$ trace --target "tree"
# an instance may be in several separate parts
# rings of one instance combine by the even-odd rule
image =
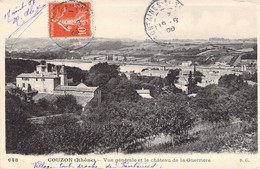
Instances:
[[[39,109],[40,108],[43,110],[48,110],[51,105],[51,103],[45,99],[40,99],[38,102]]]
[[[229,74],[227,75],[221,76],[218,83],[219,85],[219,86],[227,88],[229,91],[229,93],[235,93],[233,92],[237,91],[242,87],[246,85],[246,84],[243,79],[241,75],[238,75],[238,76],[234,74]]]
[[[193,80],[193,76],[192,71],[190,71],[188,79],[188,94],[194,93],[193,92],[196,85],[196,83],[194,79]]]
[[[7,153],[18,152],[18,144],[28,137],[29,135],[34,133],[34,128],[27,119],[29,117],[25,114],[29,114],[25,106],[24,107],[25,103],[21,101],[21,99],[17,96],[10,94],[7,91],[6,94],[6,143],[6,149]]]
[[[164,97],[158,99],[154,107],[154,111],[155,119],[154,117],[153,127],[155,131],[156,129],[158,133],[163,133],[167,135],[170,135],[172,139],[172,147],[175,143],[179,143],[183,138],[187,137],[187,131],[193,127],[193,123],[195,119],[194,111],[190,108],[187,96],[183,96],[183,94],[178,94],[176,95],[171,95]]]
[[[194,75],[194,80],[196,84],[199,83],[203,82],[202,81],[203,74],[199,71],[195,71],[193,77]]]
[[[194,74],[192,74],[192,71],[190,71],[188,81],[188,85],[187,83],[188,89],[188,94],[195,93],[197,93],[199,89],[199,86],[198,88],[197,83],[201,83],[203,74],[201,72],[197,71],[194,72]]]
[[[91,67],[89,71],[89,75],[87,79],[86,83],[91,86],[102,86],[106,84],[111,78],[117,78],[119,75],[119,66],[117,65],[110,65],[107,63],[99,63]]]
[[[193,108],[199,115],[203,121],[207,121],[208,122],[217,124],[223,122],[223,123],[228,122],[230,121],[231,117],[231,115],[229,111],[230,103],[230,96],[227,89],[223,87],[221,87],[217,85],[209,85],[199,91],[196,98],[193,99],[191,104]]]
[[[168,85],[173,86],[174,86],[174,84],[178,82],[179,76],[179,72],[180,74],[181,69],[173,69],[175,70],[171,69],[170,69],[166,77],[166,81],[168,82]]]
[[[149,131],[147,126],[143,122],[144,118],[140,118],[140,114],[145,113],[142,111],[136,111],[136,107],[140,108],[136,103],[124,101],[122,102],[117,102],[111,101],[113,102],[108,103],[97,108],[91,108],[85,113],[86,117],[86,121],[91,121],[99,126],[103,126],[99,129],[102,134],[99,141],[100,148],[102,152],[113,151],[119,152],[120,151],[132,152],[136,151],[141,148],[139,147],[143,141],[144,142],[146,136],[149,136]]]
[[[167,83],[170,87],[171,90],[175,93],[182,91],[180,89],[179,91],[175,85],[175,83],[177,83],[179,78],[179,74],[181,70],[182,69],[170,69],[166,77],[165,78],[165,79]]]
[[[98,145],[98,141],[101,133],[98,133],[98,126],[93,125],[91,122],[86,122],[79,119],[70,115],[64,115],[57,117],[50,117],[45,119],[42,126],[39,127],[38,131],[34,135],[30,135],[27,139],[20,143],[19,142],[19,147],[20,151],[22,151],[26,154],[46,154],[54,153],[77,154],[85,154],[89,153],[94,152]]]
[[[251,78],[250,80],[254,81],[252,82],[257,82],[257,72],[255,72]]]
[[[115,101],[119,102],[127,100],[127,101],[132,102],[137,102],[140,98],[140,97],[136,91],[135,85],[132,81],[125,79],[121,79],[118,84],[117,84],[115,88],[113,88],[110,90],[104,90],[103,93],[103,98],[101,98],[105,101],[112,102],[110,101]]]
[[[231,96],[229,108],[230,113],[235,117],[245,122],[247,122],[251,124],[253,129],[256,131],[257,129],[257,86],[248,86],[241,87],[239,91],[237,91]]]
[[[63,96],[58,96],[56,100],[55,99],[54,104],[56,108],[56,112],[60,114],[75,113],[80,113],[82,108],[80,105],[79,106],[75,97],[71,95],[65,95]]]

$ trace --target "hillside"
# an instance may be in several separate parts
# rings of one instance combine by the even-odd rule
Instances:
[[[140,58],[152,58],[155,60],[162,59],[166,61],[174,60],[185,61],[191,60],[196,61],[201,64],[213,64],[216,62],[222,62],[233,63],[240,54],[252,49],[256,46],[256,39],[224,41],[188,40],[178,41],[170,46],[162,46],[148,40],[144,41],[138,41],[127,39],[110,39],[100,38],[94,39],[89,42],[85,40],[81,41],[64,39],[59,40],[59,44],[66,46],[74,46],[80,45],[85,47],[73,50],[66,50],[56,44],[57,42],[48,38],[31,38],[29,39],[20,39],[16,42],[12,39],[8,39],[6,42],[6,56],[14,58],[23,58],[46,59],[69,59],[73,58],[78,59],[85,57],[96,55],[112,56],[115,55]]]

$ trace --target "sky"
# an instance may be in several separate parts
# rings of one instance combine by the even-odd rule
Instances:
[[[236,39],[237,38],[249,38],[257,36],[257,28],[256,17],[257,11],[255,6],[246,5],[239,3],[233,3],[226,5],[222,3],[207,5],[206,3],[200,4],[193,3],[189,5],[188,0],[181,1],[184,5],[179,13],[180,22],[175,32],[172,36],[172,38],[179,39],[207,39],[213,37],[219,37]],[[114,38],[128,38],[138,40],[144,40],[149,38],[145,32],[144,27],[144,15],[151,0],[94,0],[92,4],[94,16],[93,19],[96,30],[95,31],[95,37]],[[24,32],[21,36],[22,38],[33,37],[49,37],[48,28],[48,8],[45,8],[42,15],[33,23]],[[6,7],[1,13],[1,21],[5,13],[10,9],[15,9],[15,7],[23,2],[27,3],[27,1],[16,1],[13,0],[9,1],[4,1]],[[7,36],[17,29],[17,26],[9,23],[4,19],[5,36]],[[36,0],[36,3],[41,4],[48,1]]]

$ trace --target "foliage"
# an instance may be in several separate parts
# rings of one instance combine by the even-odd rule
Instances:
[[[242,76],[240,75],[236,76],[238,75],[233,74],[229,74],[227,75],[221,76],[218,83],[219,83],[219,86],[224,87],[228,89],[229,93],[233,93],[237,91],[242,87],[246,85],[244,81]]]
[[[230,120],[230,115],[228,112],[228,108],[229,108],[228,104],[230,104],[230,96],[227,89],[223,87],[219,87],[218,85],[208,85],[203,89],[198,92],[197,97],[195,97],[192,101],[192,106],[194,106],[195,111],[199,113],[202,120],[207,121],[212,123],[227,122]]]
[[[142,123],[143,118],[139,118],[140,114],[145,112],[140,112],[135,110],[135,106],[139,107],[133,103],[124,101],[119,103],[117,102],[112,102],[97,108],[93,109],[89,109],[86,113],[85,121],[91,121],[98,125],[98,126],[102,126],[99,132],[102,133],[99,143],[102,147],[101,146],[99,151],[104,152],[116,150],[118,152],[119,150],[129,152],[137,151],[138,147],[137,148],[138,143],[142,142],[145,137],[149,136],[150,130],[150,125],[146,123],[146,124]]]
[[[88,75],[88,71],[86,70],[81,70],[81,69],[77,67],[73,67],[65,66],[65,67],[67,74],[67,78],[69,79],[73,79],[73,85],[76,85],[80,83],[85,81]],[[52,71],[52,67],[56,66],[53,64],[48,64],[48,71]]]
[[[242,120],[250,123],[254,129],[255,132],[257,129],[257,86],[248,86],[250,85],[240,88],[240,90],[236,92],[231,96],[231,100],[229,108],[229,110],[232,114],[234,116]]]
[[[180,74],[181,69],[170,69],[166,77],[165,76],[166,81],[169,86],[174,86],[174,84],[178,82],[179,76],[179,72]]]
[[[144,88],[145,89],[149,89],[150,91],[150,95],[153,97],[158,97],[160,93],[161,95],[163,85],[165,80],[163,78],[154,76],[131,76],[131,81],[135,84],[135,88],[138,89]]]
[[[187,131],[193,127],[193,123],[195,119],[195,114],[194,116],[193,111],[189,106],[189,98],[182,94],[178,94],[176,95],[171,95],[164,97],[159,100],[157,100],[157,103],[155,107],[155,118],[156,120],[154,126],[156,130],[158,130],[159,133],[163,133],[172,137],[172,145],[182,140],[181,136],[182,137],[186,137],[187,133]]]
[[[243,79],[246,80],[250,80],[254,82],[257,82],[257,70],[256,72],[252,74],[248,73],[247,74],[243,74]]]
[[[177,93],[182,91],[176,87],[175,84],[176,83],[177,83],[179,78],[179,74],[181,70],[182,69],[170,69],[166,77],[165,76],[166,85],[168,85],[169,86],[171,91],[174,93]]]
[[[193,126],[194,118],[192,111],[188,106],[188,98],[180,94],[178,95],[173,95],[167,96],[153,100],[149,99],[142,99],[136,103],[127,101],[117,102],[111,102],[101,106],[102,107],[88,109],[84,114],[86,115],[88,121],[92,121],[102,127],[100,132],[104,134],[100,140],[103,147],[103,151],[120,151],[133,152],[141,150],[140,144],[144,142],[151,137],[158,134],[163,133],[167,135],[171,135],[173,139],[173,144],[182,140],[181,136],[184,137],[189,129]]]
[[[135,102],[139,100],[140,98],[140,97],[136,91],[136,87],[134,83],[131,81],[121,77],[117,78],[112,78],[106,85],[101,88],[102,90],[102,99],[104,103],[115,101],[119,102],[124,101]]]
[[[248,134],[257,133],[257,86],[250,86],[244,83],[242,76],[230,75],[226,75],[221,77],[218,85],[209,85],[204,88],[197,89],[197,96],[190,98],[186,94],[174,92],[174,87],[179,77],[179,69],[171,70],[165,79],[154,77],[135,77],[129,81],[124,75],[119,75],[117,65],[100,64],[94,66],[89,75],[97,78],[95,79],[88,79],[93,85],[93,82],[101,84],[102,95],[103,103],[99,106],[88,107],[86,111],[80,116],[76,115],[82,110],[73,96],[69,95],[58,97],[56,101],[50,102],[46,100],[40,100],[37,104],[25,102],[19,98],[24,98],[23,92],[18,89],[11,90],[6,94],[7,138],[7,152],[13,152],[29,154],[46,154],[63,152],[67,154],[83,154],[95,152],[125,152],[129,153],[141,151],[145,149],[144,143],[149,140],[163,133],[163,134],[171,137],[171,143],[163,146],[167,149],[173,150],[179,152],[182,147],[185,151],[204,152],[219,152],[225,149],[223,142],[231,148],[233,143],[238,144],[231,139],[237,139],[245,141],[240,132],[235,130],[225,135],[226,127],[231,126],[234,120],[241,120],[243,124],[247,124],[247,130]],[[170,86],[171,90],[168,94],[158,95],[152,99],[141,99],[135,89],[146,88],[151,89],[155,93],[159,91],[164,81]],[[54,112],[63,114],[61,116],[55,117],[43,117],[44,121],[42,125],[33,125],[28,122],[27,117],[34,115],[38,115],[42,113],[46,115],[54,114]],[[195,134],[190,134],[191,130],[201,123],[206,123],[214,127],[209,131],[201,131]],[[190,73],[188,85],[195,85],[200,82],[202,74],[197,71],[194,75]],[[201,142],[207,142],[206,147],[200,146]],[[255,136],[253,136],[251,141],[255,142]],[[224,129],[218,128],[221,124]],[[236,133],[241,134],[236,137]],[[219,132],[222,135],[215,134]],[[253,146],[251,151],[255,150]]]
[[[187,83],[188,89],[188,94],[195,93],[197,93],[199,91],[200,87],[197,86],[197,83],[201,83],[203,74],[199,71],[195,71],[193,75],[192,72],[193,71],[190,71],[188,81],[188,85]]]
[[[6,83],[15,82],[16,80],[16,76],[22,73],[30,73],[34,71],[36,66],[40,64],[39,63],[35,61],[27,60],[14,59],[6,58],[5,61],[5,65],[6,65],[5,69],[6,75]]]
[[[58,112],[59,114],[76,113],[80,113],[80,112],[82,108],[81,106],[77,104],[77,102],[76,98],[72,95],[65,95],[63,96],[58,96],[56,100],[54,102],[55,108],[57,113]]]
[[[77,84],[85,81],[87,78],[89,74],[88,71],[84,70],[79,69],[81,68],[73,67],[65,66],[66,70],[68,74],[67,76],[69,79],[73,78],[73,82]]]
[[[175,146],[170,148],[169,143],[161,144],[157,146],[149,147],[144,149],[143,152],[155,153],[159,152],[166,153],[213,153],[211,152],[220,153],[238,153],[236,152],[243,153],[257,153],[258,146],[257,139],[257,132],[251,133],[244,133],[246,132],[237,130],[234,125],[234,129],[217,128],[199,133],[187,140],[182,142],[182,144],[175,145]]]
[[[60,153],[62,152],[66,154],[84,154],[92,152],[97,144],[99,136],[96,132],[96,128],[89,123],[85,123],[81,126],[77,118],[68,115],[68,116],[53,117],[45,119],[43,126],[38,128],[38,132],[30,137],[19,144],[19,151],[23,151],[23,153],[28,154],[41,154]]]
[[[202,77],[205,76],[199,71],[195,71],[193,77],[194,75],[194,80],[196,84],[199,83],[203,82],[202,81]]]
[[[28,110],[25,103],[19,98],[19,96],[12,95],[7,92],[6,93],[6,149],[7,153],[10,153],[17,150],[17,147],[19,143],[20,142],[28,137],[29,134],[33,134],[34,132],[33,128],[34,129],[33,125],[31,125],[27,119],[29,117],[25,114],[28,114]]]
[[[30,106],[33,110],[30,115],[39,117],[40,116],[47,116],[57,114],[66,114],[70,113],[75,114],[80,114],[82,110],[82,106],[78,104],[76,98],[72,95],[59,95],[55,100],[51,100],[41,99],[36,103],[32,103]]]
[[[119,66],[115,65],[110,65],[107,63],[98,63],[91,67],[89,71],[89,77],[87,79],[86,83],[90,86],[102,86],[106,84],[111,78],[115,78],[119,76]]]

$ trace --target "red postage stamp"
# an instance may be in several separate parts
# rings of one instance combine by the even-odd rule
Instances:
[[[49,35],[51,38],[56,37],[91,37],[91,3],[89,2],[68,2],[64,3],[49,3]]]

